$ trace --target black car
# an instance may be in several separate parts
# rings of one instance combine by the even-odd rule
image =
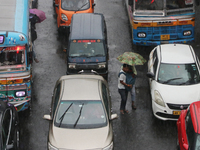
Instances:
[[[96,72],[107,80],[108,74],[108,60],[109,56],[108,53],[107,36],[107,32],[105,20],[103,14],[95,13],[77,13],[72,16],[68,45],[67,52],[67,74],[76,74],[82,70],[92,70]]]
[[[19,150],[19,137],[20,133],[19,126],[19,119],[18,114],[14,106],[11,104],[1,101],[0,102],[0,150]]]

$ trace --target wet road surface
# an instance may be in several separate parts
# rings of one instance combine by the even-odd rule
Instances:
[[[113,113],[117,113],[120,117],[118,119],[113,121],[114,133],[114,146],[115,150],[176,150],[176,138],[177,134],[176,123],[175,121],[162,121],[155,118],[152,113],[151,104],[151,100],[149,90],[148,78],[146,76],[147,68],[147,64],[136,67],[138,73],[138,77],[136,81],[136,102],[137,110],[131,110],[130,94],[128,98],[127,108],[130,114],[120,115],[119,110],[120,100],[120,96],[117,90],[117,78],[121,65],[116,58],[126,51],[134,51],[135,46],[132,46],[130,28],[125,8],[122,0],[96,0],[95,12],[104,14],[107,26],[109,53],[109,85],[112,96]],[[47,139],[49,126],[48,121],[42,118],[44,114],[49,114],[52,92],[57,79],[66,73],[66,67],[65,58],[66,56],[63,50],[67,43],[67,37],[64,35],[58,35],[55,15],[51,0],[39,0],[39,9],[43,10],[46,14],[47,19],[43,22],[36,25],[38,36],[37,40],[35,42],[35,50],[40,63],[33,63],[33,94],[32,108],[29,114],[25,112],[20,113],[21,133],[21,150],[43,150],[47,149]],[[148,56],[153,47],[141,47],[137,51],[148,60]],[[199,57],[199,48],[198,41],[193,45]],[[196,38],[200,36],[199,29],[196,29]],[[196,24],[200,24],[197,18]]]

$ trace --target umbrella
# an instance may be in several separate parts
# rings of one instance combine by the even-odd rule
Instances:
[[[133,52],[125,52],[125,53],[117,57],[117,58],[121,63],[131,65],[131,66],[138,65],[143,65],[146,61],[141,55]]]
[[[39,20],[37,23],[40,23],[46,19],[45,13],[41,10],[37,9],[29,9],[29,12],[38,16]]]

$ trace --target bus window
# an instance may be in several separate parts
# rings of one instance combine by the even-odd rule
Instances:
[[[135,0],[135,6],[136,10],[163,10],[164,6],[164,5],[162,0]]]
[[[167,2],[166,0],[166,5],[168,10],[171,9],[178,9],[182,8],[193,7],[193,0],[168,0]]]
[[[1,53],[0,54],[0,66],[13,65],[23,64],[24,62],[24,51],[16,51],[8,52],[10,51],[5,51]]]

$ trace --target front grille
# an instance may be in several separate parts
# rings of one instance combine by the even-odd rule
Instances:
[[[138,27],[137,30],[138,34],[139,32],[143,32],[147,33],[147,35],[151,34],[150,35],[152,34],[152,27]]]
[[[68,73],[71,74],[76,74],[80,71],[85,70],[87,72],[91,72],[91,70],[95,71],[99,74],[101,75],[102,74],[107,74],[107,70],[108,72],[107,68],[103,69],[86,69],[80,68],[82,69],[68,69]]]
[[[160,40],[160,35],[168,35],[169,34],[170,35],[170,39],[177,39],[177,26],[168,26],[164,27],[153,27],[153,34],[154,32],[153,36],[153,40]]]
[[[178,119],[179,117],[179,115],[166,114],[166,113],[157,112],[156,115],[160,116],[161,117],[165,118]]]
[[[147,37],[146,38],[150,40],[154,40],[159,41],[161,40],[161,35],[170,35],[170,40],[176,40],[174,39],[184,38],[183,35],[183,31],[187,30],[191,30],[192,31],[193,26],[191,25],[180,25],[176,26],[168,26],[152,27],[138,27],[137,29],[137,33],[142,32],[143,32],[147,33]],[[137,34],[135,34],[135,37],[137,37]]]
[[[167,103],[167,104],[170,109],[179,110],[187,109],[189,105],[190,104],[173,104]],[[182,108],[181,109],[181,107],[182,107]]]
[[[165,27],[153,27],[153,33],[156,34],[162,35],[165,34],[176,34],[177,28],[177,26],[167,26]]]
[[[192,30],[193,26],[191,25],[180,25],[176,27],[178,27],[177,30],[178,28],[178,33],[182,33],[184,29],[185,30]]]
[[[92,64],[94,65],[90,64],[91,65],[86,64],[80,64],[76,65],[76,68],[79,69],[84,69],[82,70],[87,69],[97,69],[98,67],[98,65],[96,64]]]

